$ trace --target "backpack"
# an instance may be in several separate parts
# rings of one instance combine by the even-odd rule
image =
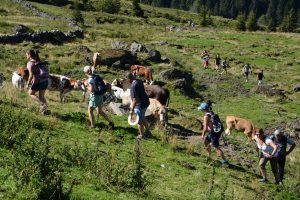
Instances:
[[[106,93],[107,92],[107,88],[106,85],[103,80],[99,75],[93,75],[92,77],[94,81],[95,85],[95,87],[93,93],[96,95],[102,95]]]
[[[219,114],[209,113],[211,114],[207,114],[209,115],[211,120],[213,124],[213,131],[218,134],[222,134],[223,130],[224,132],[224,127],[218,115]]]
[[[38,62],[34,65],[37,66],[39,68],[40,72],[39,76],[41,77],[39,78],[49,78],[50,74],[49,76],[49,72],[48,67],[46,62]]]

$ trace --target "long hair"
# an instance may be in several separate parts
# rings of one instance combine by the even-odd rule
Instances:
[[[30,57],[37,61],[40,61],[39,55],[39,51],[38,50],[30,49],[26,52],[26,53],[30,55]]]

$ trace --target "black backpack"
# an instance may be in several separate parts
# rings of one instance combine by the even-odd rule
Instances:
[[[209,115],[211,120],[213,124],[213,131],[218,134],[222,134],[224,131],[224,127],[218,115],[219,114],[211,113],[209,114],[207,115]]]
[[[103,80],[99,75],[93,75],[92,77],[94,81],[96,87],[94,89],[93,93],[96,95],[102,95],[106,93],[107,92],[107,88],[106,85]]]

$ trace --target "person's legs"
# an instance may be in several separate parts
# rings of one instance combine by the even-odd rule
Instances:
[[[94,120],[95,122],[94,117],[94,113],[93,115],[94,108],[93,107],[89,107],[88,109],[88,113],[90,122],[90,127],[95,127],[95,125]]]
[[[284,170],[286,159],[286,157],[284,156],[279,156],[278,159],[278,169],[280,181],[282,182],[284,177]]]
[[[90,96],[88,111],[89,118],[90,122],[90,126],[91,128],[95,127],[95,121],[93,112],[96,107],[97,109],[96,98],[93,94],[93,96]]]
[[[40,104],[42,104],[43,103],[36,94],[37,91],[38,93],[38,91],[30,89],[28,92],[29,95],[32,99]]]
[[[207,135],[204,142],[205,147],[206,147],[207,155],[210,159],[211,156],[211,143],[210,145],[211,141],[210,135]]]
[[[267,180],[267,176],[266,169],[265,167],[267,162],[269,159],[267,158],[261,157],[259,163],[260,170],[263,177],[262,181],[263,182],[265,182]],[[264,178],[265,181],[263,181]]]
[[[216,147],[217,154],[221,157],[224,162],[226,160],[223,152],[220,147]]]
[[[272,158],[270,159],[271,169],[272,170],[275,180],[275,181],[277,184],[282,181],[280,179],[279,176],[278,166],[278,162],[277,158]]]
[[[145,108],[141,109],[140,107],[136,107],[135,106],[134,111],[139,117],[138,127],[139,133],[139,137],[143,137],[145,132],[145,127],[147,132],[148,132],[149,126],[148,122],[145,117],[145,113],[147,108]]]

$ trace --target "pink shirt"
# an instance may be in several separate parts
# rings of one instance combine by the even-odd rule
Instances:
[[[32,72],[33,79],[32,80],[32,84],[35,84],[39,82],[40,76],[40,72],[39,67],[35,65],[38,62],[33,59],[30,59],[28,63],[27,64],[27,69]]]

